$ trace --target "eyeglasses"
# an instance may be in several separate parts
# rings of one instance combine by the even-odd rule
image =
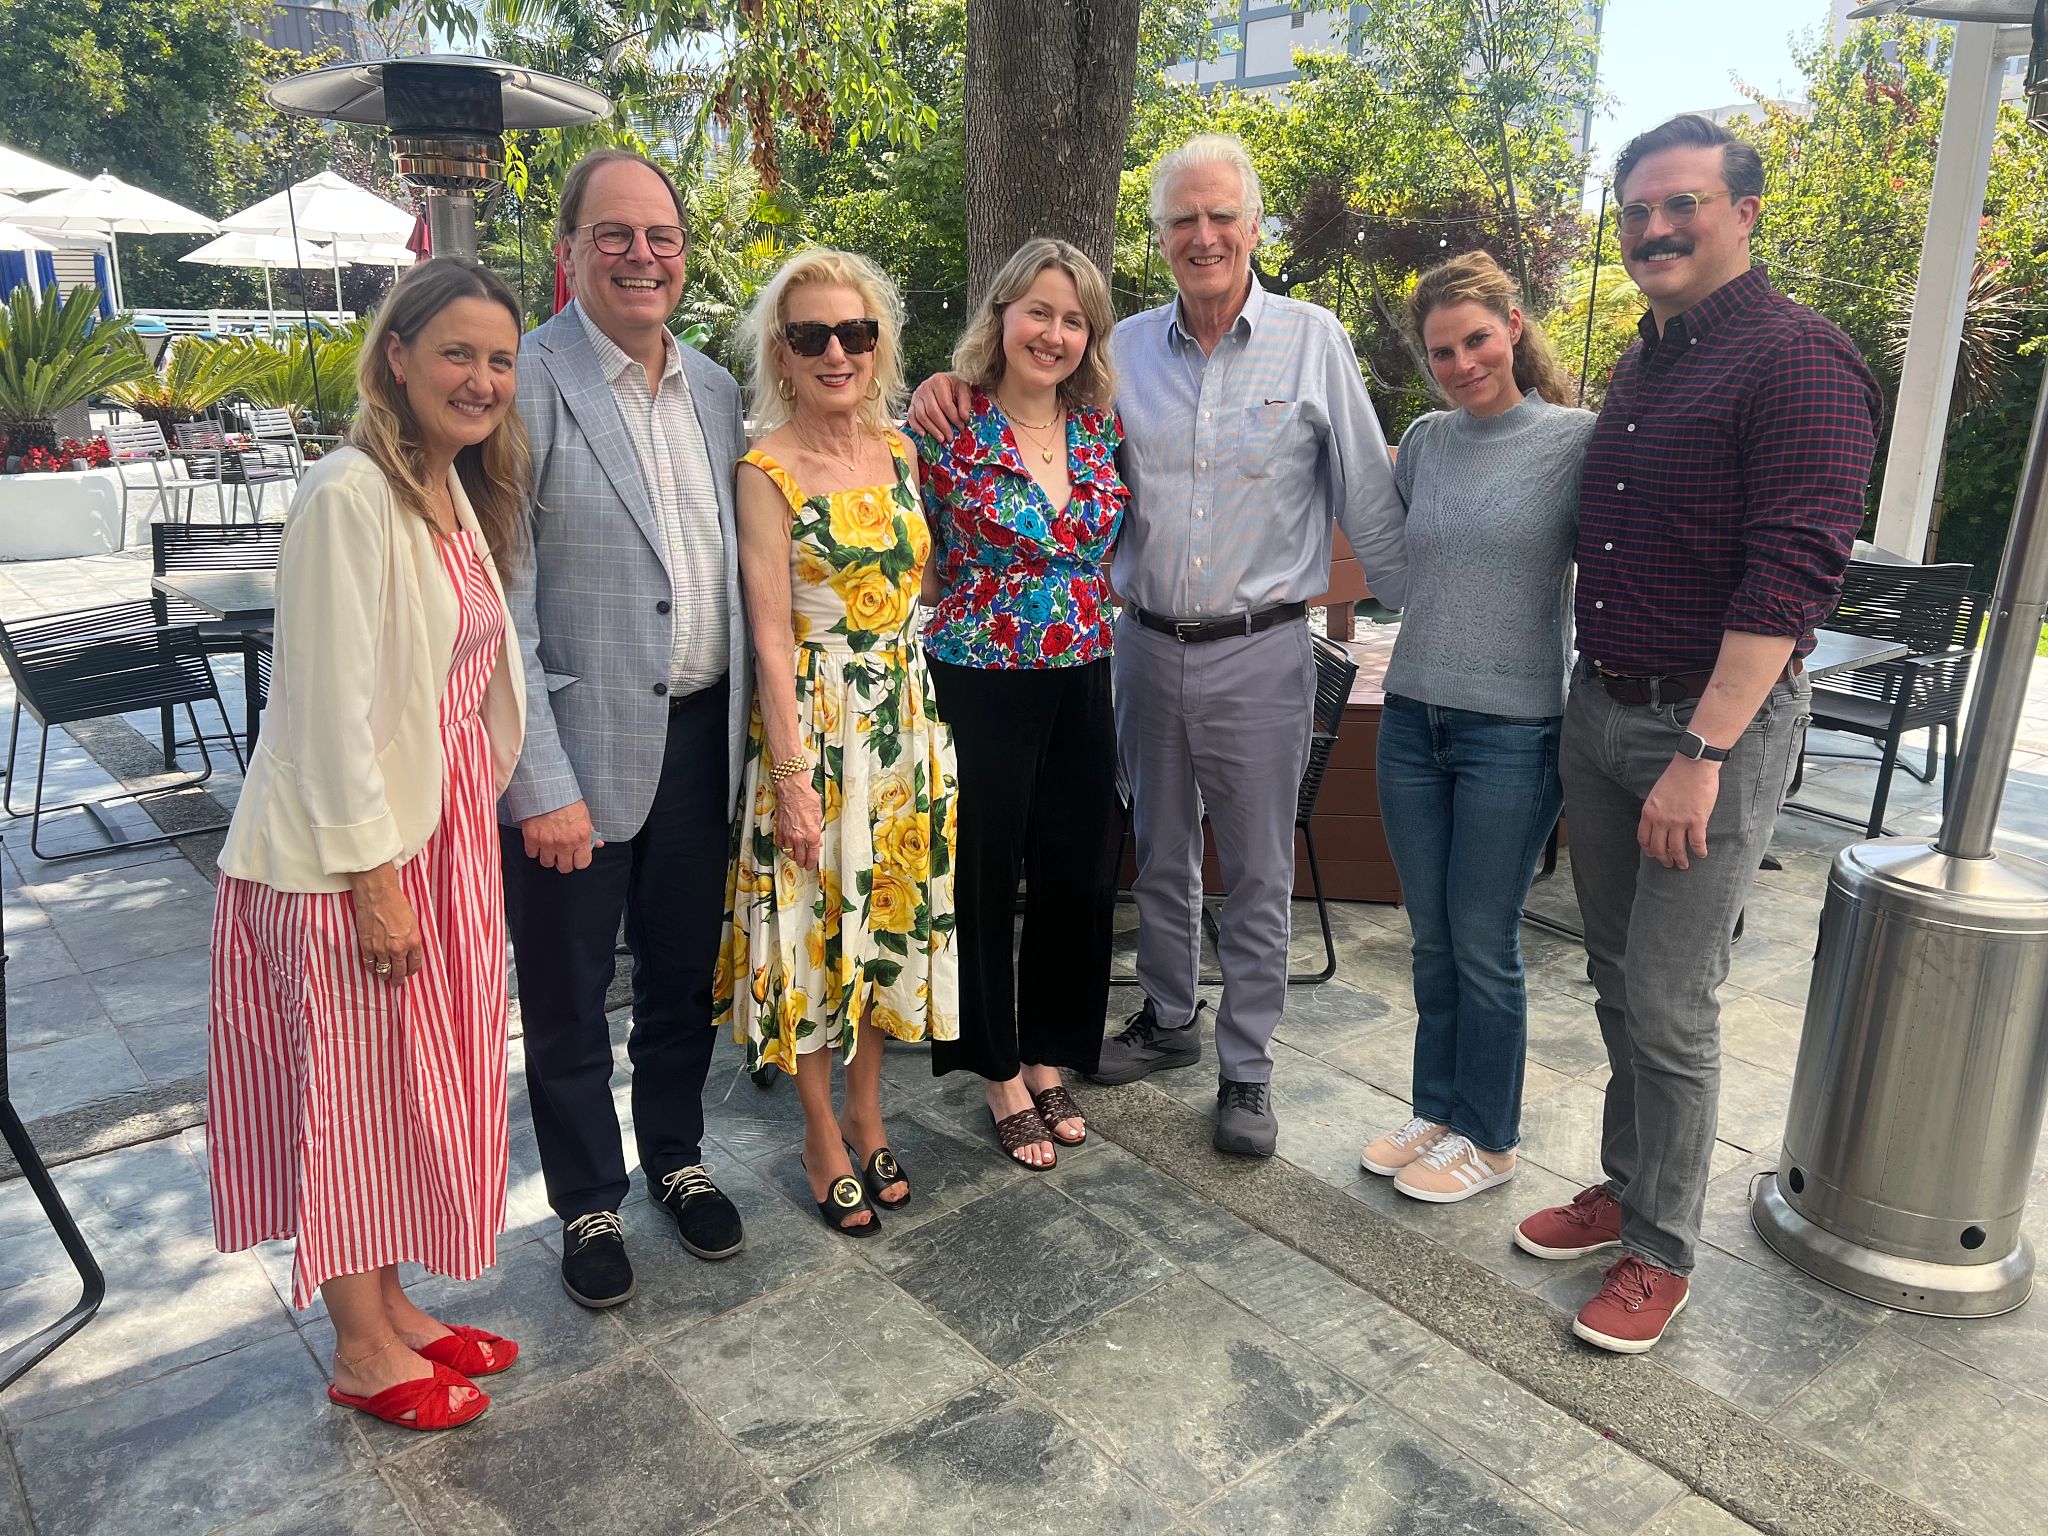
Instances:
[[[845,354],[856,355],[873,352],[879,341],[880,322],[873,318],[860,318],[829,325],[819,322],[789,322],[783,327],[782,338],[797,355],[809,358],[821,356],[836,336]]]
[[[593,244],[602,254],[623,255],[633,247],[635,234],[644,234],[649,252],[658,258],[673,258],[682,254],[686,244],[686,233],[679,225],[648,226],[643,229],[622,222],[600,221],[577,227],[591,231]]]
[[[1678,229],[1691,225],[1702,204],[1721,197],[1732,196],[1732,192],[1725,190],[1708,193],[1680,193],[1655,203],[1637,202],[1622,205],[1617,212],[1618,225],[1623,234],[1639,235],[1647,229],[1654,214],[1661,208],[1671,228]]]

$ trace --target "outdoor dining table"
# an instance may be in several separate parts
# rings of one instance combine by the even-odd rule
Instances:
[[[218,621],[245,627],[242,639],[246,725],[258,720],[257,652],[268,641],[265,631],[275,617],[275,571],[271,569],[174,571],[152,577],[154,591],[188,602]],[[250,731],[247,746],[253,751],[255,734]]]

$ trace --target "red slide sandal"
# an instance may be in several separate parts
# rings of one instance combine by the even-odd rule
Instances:
[[[516,1342],[481,1329],[466,1325],[450,1325],[451,1333],[414,1351],[429,1361],[445,1366],[472,1378],[498,1373],[506,1369],[518,1358],[520,1347]]]
[[[327,1394],[333,1402],[406,1429],[425,1431],[454,1428],[473,1421],[487,1409],[491,1400],[466,1377],[444,1365],[436,1362],[432,1376],[401,1383],[368,1397],[345,1393],[330,1384]],[[458,1407],[450,1407],[448,1388],[468,1387],[475,1392],[475,1399]]]

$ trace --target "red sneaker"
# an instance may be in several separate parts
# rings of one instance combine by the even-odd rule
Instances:
[[[1621,1232],[1621,1205],[1602,1183],[1583,1189],[1569,1204],[1540,1210],[1519,1223],[1512,1238],[1517,1247],[1536,1257],[1553,1260],[1571,1259],[1619,1245]]]
[[[1658,1342],[1669,1323],[1685,1306],[1689,1297],[1689,1280],[1627,1254],[1607,1271],[1599,1292],[1577,1313],[1572,1330],[1580,1338],[1609,1351],[1628,1354],[1644,1353]]]

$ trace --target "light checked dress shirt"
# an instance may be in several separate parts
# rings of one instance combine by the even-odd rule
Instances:
[[[1347,336],[1336,317],[1320,307],[1265,291],[1255,279],[1242,312],[1208,357],[1180,323],[1178,300],[1123,320],[1112,342],[1125,439],[1117,463],[1132,493],[1111,573],[1118,594],[1149,612],[1173,619],[1214,619],[1315,598],[1329,585],[1332,517],[1343,527],[1375,596],[1395,608],[1406,598],[1404,514],[1381,427]]]
[[[670,687],[676,697],[697,692],[725,678],[728,667],[728,614],[723,542],[712,473],[731,473],[730,466],[712,466],[674,336],[664,330],[666,360],[658,394],[649,387],[645,366],[618,347],[578,304],[577,309],[633,443],[640,472],[665,543],[665,560],[674,589]]]

